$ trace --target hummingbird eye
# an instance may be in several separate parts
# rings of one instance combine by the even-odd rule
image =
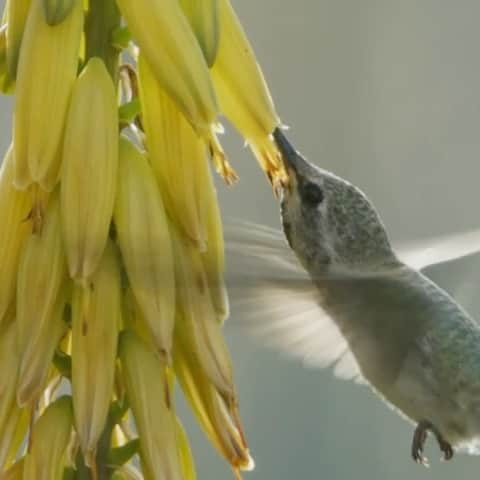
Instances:
[[[312,182],[308,182],[301,187],[300,191],[301,197],[303,202],[312,207],[316,207],[318,205],[322,202],[324,198],[324,194],[322,188],[318,185]]]

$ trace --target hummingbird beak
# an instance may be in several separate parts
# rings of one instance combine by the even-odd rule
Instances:
[[[293,173],[296,179],[308,172],[311,167],[309,165],[303,157],[299,154],[288,140],[280,128],[276,128],[273,133],[274,140],[282,156],[284,164],[290,178]]]

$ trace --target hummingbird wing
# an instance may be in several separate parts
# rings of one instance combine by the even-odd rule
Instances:
[[[231,301],[232,323],[265,345],[293,357],[301,359],[304,365],[318,368],[333,367],[335,375],[340,378],[362,381],[360,370],[344,336],[335,323],[319,305],[319,292],[288,246],[282,232],[248,222],[238,222],[227,226],[226,233],[227,267],[227,283]]]
[[[480,252],[480,230],[473,230],[467,232],[445,235],[406,243],[401,245],[395,249],[398,257],[402,262],[417,270],[421,270],[429,266],[454,260]]]

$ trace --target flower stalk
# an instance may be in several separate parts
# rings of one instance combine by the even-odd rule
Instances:
[[[221,215],[211,170],[216,169],[228,184],[237,178],[220,143],[220,114],[225,114],[250,144],[274,189],[285,178],[271,133],[281,124],[254,53],[228,0],[8,0],[0,29],[0,92],[15,94],[14,135],[0,170],[0,248],[0,356],[5,374],[0,382],[0,479],[68,479],[77,480],[162,479],[195,480],[194,451],[175,409],[174,389],[181,388],[207,437],[236,474],[254,467],[241,421],[233,365],[223,334],[223,323],[229,314]]]
[[[118,81],[118,68],[121,51],[112,41],[112,34],[119,28],[121,20],[121,15],[115,0],[89,0],[89,7],[85,19],[85,62],[94,57],[98,57],[103,60],[108,71],[115,83]]]

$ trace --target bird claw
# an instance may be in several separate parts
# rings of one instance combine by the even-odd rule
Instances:
[[[440,449],[443,453],[442,461],[448,461],[453,457],[454,453],[452,446],[442,438],[437,438],[439,445]]]
[[[424,446],[427,436],[427,430],[419,425],[415,431],[412,443],[412,457],[415,462],[428,468],[429,467],[428,458],[423,455],[423,450]]]
[[[424,466],[425,467],[429,467],[428,458],[424,456],[421,449],[415,450],[412,449],[412,457],[414,462]]]
[[[428,431],[431,431],[435,436],[439,445],[439,447],[443,454],[442,460],[447,461],[453,457],[454,451],[451,445],[446,441],[444,439],[438,430],[428,421],[420,421],[415,430],[412,442],[412,457],[415,462],[429,468],[428,459],[422,454],[427,437]]]
[[[429,468],[430,465],[429,464],[428,458],[423,455],[421,455],[423,454],[419,451],[415,452],[412,452],[412,456],[414,460],[417,464],[421,465],[427,468]]]

